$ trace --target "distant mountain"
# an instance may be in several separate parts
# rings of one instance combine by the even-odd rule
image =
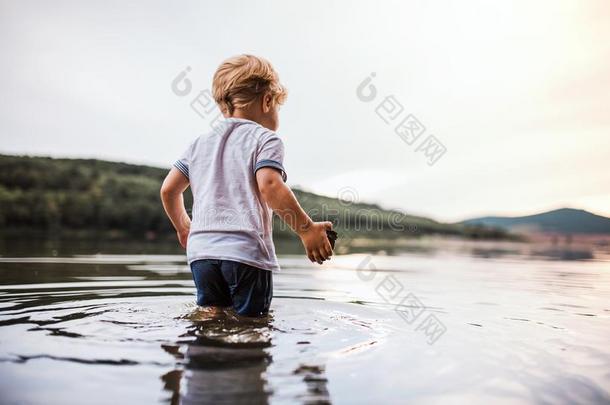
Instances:
[[[564,208],[533,215],[517,217],[498,217],[491,216],[471,219],[461,222],[465,225],[479,225],[499,228],[515,232],[548,232],[570,234],[610,234],[610,218],[597,215],[584,210],[568,208]]]

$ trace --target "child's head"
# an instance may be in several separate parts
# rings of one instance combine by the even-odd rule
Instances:
[[[239,117],[253,120],[272,130],[276,130],[278,125],[277,107],[285,101],[286,91],[279,81],[279,77],[269,62],[262,58],[244,54],[227,59],[219,66],[213,78],[213,96],[225,117]]]

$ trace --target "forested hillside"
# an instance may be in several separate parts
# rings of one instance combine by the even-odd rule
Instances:
[[[0,224],[3,230],[35,229],[56,232],[68,230],[115,231],[121,233],[151,237],[173,235],[173,230],[163,211],[159,197],[159,188],[168,169],[89,159],[59,159],[0,155]],[[333,220],[338,231],[352,236],[379,237],[412,237],[424,234],[441,234],[488,238],[501,238],[506,236],[505,232],[479,226],[453,225],[440,223],[427,218],[406,215],[395,211],[384,210],[375,205],[367,204],[348,204],[339,200],[298,190],[294,191],[306,210],[317,220]],[[276,220],[276,237],[287,237],[291,233]],[[189,194],[186,199],[189,207],[191,203]]]

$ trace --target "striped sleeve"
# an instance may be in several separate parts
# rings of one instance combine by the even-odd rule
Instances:
[[[182,174],[188,178],[189,178],[189,171],[188,164],[184,159],[180,159],[175,162],[174,162],[173,166],[177,168]]]
[[[189,178],[189,170],[191,163],[193,154],[193,150],[197,141],[196,139],[189,145],[179,158],[179,159],[174,162],[173,166],[179,170],[185,177]]]
[[[265,140],[260,146],[255,163],[254,172],[255,172],[264,167],[270,167],[278,170],[281,174],[283,181],[286,182],[287,178],[286,172],[283,166],[284,154],[284,148],[282,140],[275,135],[273,135]]]

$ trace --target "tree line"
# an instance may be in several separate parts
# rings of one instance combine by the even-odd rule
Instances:
[[[168,169],[91,159],[58,159],[43,157],[0,155],[0,228],[5,229],[20,229],[24,228],[49,231],[74,230],[119,231],[134,235],[173,235],[173,228],[164,213],[159,196],[159,189]],[[506,236],[504,232],[483,227],[442,224],[427,218],[406,215],[395,211],[384,210],[373,204],[350,203],[300,190],[294,191],[307,212],[316,220],[333,220],[340,231],[365,234],[369,237],[385,237],[399,233],[405,236],[414,236],[433,233],[472,237],[501,238]],[[274,222],[277,237],[289,236],[290,231],[281,225],[279,220]],[[188,191],[185,196],[186,207],[191,207],[192,199]]]

